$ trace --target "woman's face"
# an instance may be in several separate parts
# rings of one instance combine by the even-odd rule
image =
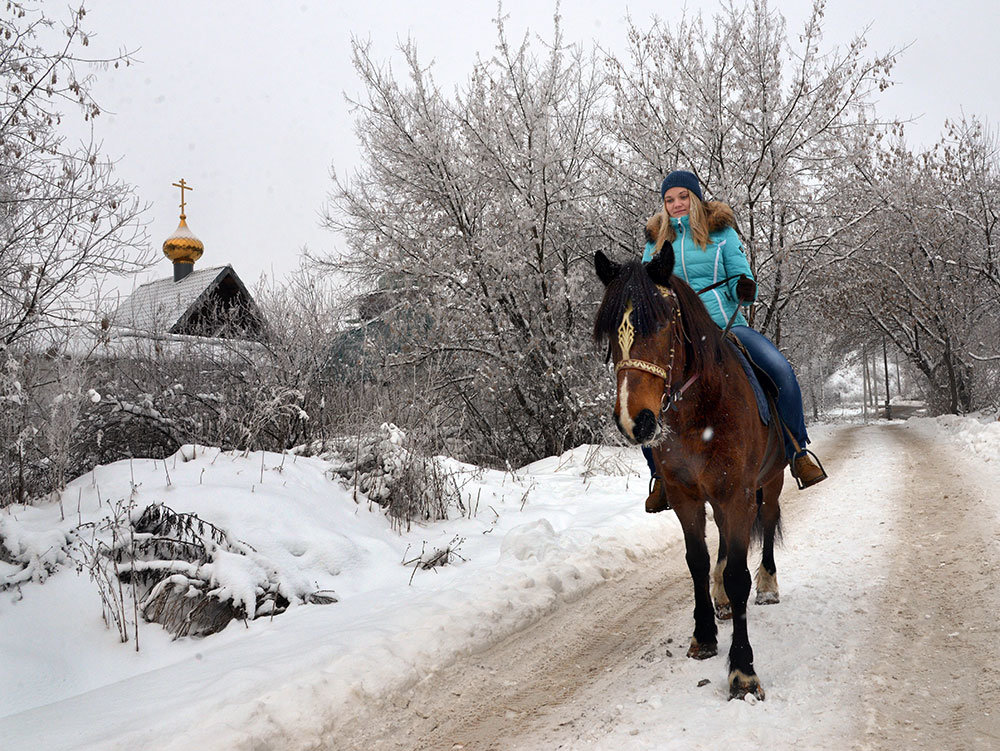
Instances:
[[[688,215],[690,211],[690,194],[687,188],[680,187],[673,187],[666,191],[664,198],[664,208],[669,217],[680,217]]]

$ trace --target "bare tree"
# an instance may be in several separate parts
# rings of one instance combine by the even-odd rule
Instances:
[[[997,136],[972,117],[948,123],[940,141],[928,151],[910,150],[900,132],[868,173],[873,191],[883,197],[881,209],[854,228],[852,244],[860,241],[865,252],[844,257],[836,266],[838,278],[835,291],[852,299],[845,311],[868,331],[885,336],[922,373],[934,399],[951,412],[964,412],[996,401],[995,386],[1000,355],[996,342],[1000,339],[1000,279],[997,275],[996,229],[1000,206],[1000,177]]]
[[[839,177],[854,170],[855,162],[867,159],[885,127],[874,115],[874,95],[890,85],[889,74],[897,53],[868,56],[863,32],[845,48],[823,48],[822,27],[825,2],[817,0],[796,44],[790,41],[783,16],[764,0],[756,0],[745,6],[725,5],[709,25],[703,17],[683,17],[674,26],[656,19],[648,30],[630,27],[630,60],[607,59],[616,102],[607,125],[617,141],[606,162],[622,184],[621,214],[608,224],[619,228],[613,240],[628,246],[638,239],[635,217],[649,214],[658,204],[655,187],[665,172],[679,167],[696,170],[710,197],[729,202],[735,210],[752,268],[761,283],[763,319],[755,323],[781,343],[783,320],[793,312],[813,270],[836,236],[871,209],[871,203],[858,201],[850,214],[838,215],[829,209],[830,194],[843,184]]]
[[[94,68],[130,64],[132,58],[124,52],[111,59],[85,57],[82,50],[89,45],[89,34],[83,26],[85,11],[82,5],[59,24],[41,9],[9,1],[0,15],[0,275],[0,348],[6,349],[33,337],[81,321],[92,322],[96,295],[107,276],[129,274],[141,268],[149,256],[139,218],[141,207],[130,186],[115,178],[112,164],[94,141],[72,144],[59,129],[68,107],[78,110],[88,122],[101,113],[90,92]],[[52,45],[57,27],[61,30],[62,43]]]
[[[594,408],[601,381],[588,334],[596,293],[589,262],[600,233],[594,222],[606,185],[595,157],[601,138],[598,116],[603,96],[602,76],[593,57],[564,44],[557,19],[553,41],[539,54],[527,38],[512,47],[499,18],[497,54],[476,64],[468,81],[451,99],[443,95],[419,60],[412,42],[402,47],[410,85],[398,83],[387,67],[373,60],[367,46],[355,41],[355,64],[368,96],[355,104],[364,165],[351,181],[336,180],[327,225],[344,233],[351,248],[346,258],[328,263],[355,276],[382,302],[378,315],[392,334],[386,339],[394,383],[421,380],[423,412],[478,436],[479,458],[502,462],[557,453],[592,436],[597,423]]]
[[[131,63],[126,52],[105,60],[86,56],[90,35],[84,27],[85,8],[69,9],[61,22],[34,4],[7,1],[0,13],[0,426],[4,471],[0,479],[1,503],[24,499],[49,484],[31,478],[54,473],[55,486],[62,483],[68,468],[68,438],[80,417],[80,405],[86,402],[82,370],[52,356],[78,323],[95,324],[101,286],[110,275],[124,275],[142,268],[148,256],[144,229],[139,221],[141,208],[132,188],[115,177],[113,166],[94,141],[71,144],[60,129],[65,116],[80,116],[90,122],[101,113],[90,93],[93,70]]]

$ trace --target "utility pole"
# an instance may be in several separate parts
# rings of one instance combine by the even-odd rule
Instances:
[[[885,394],[886,398],[885,403],[885,418],[890,421],[891,418],[890,394],[889,389],[889,376],[887,356],[887,348],[885,335],[883,335],[883,353],[885,382]]]

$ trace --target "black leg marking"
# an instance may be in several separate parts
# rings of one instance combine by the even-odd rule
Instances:
[[[693,509],[684,504],[684,508],[675,509],[684,529],[686,549],[686,559],[693,583],[695,599],[694,617],[695,623],[694,636],[687,656],[699,659],[704,659],[717,654],[717,629],[709,585],[711,562],[705,538],[705,511],[703,505]]]
[[[760,698],[764,696],[753,666],[753,651],[748,638],[746,612],[751,583],[751,579],[746,560],[747,554],[745,547],[737,547],[731,540],[728,546],[727,564],[723,575],[726,590],[730,600],[733,614],[733,637],[729,655],[729,668],[730,698],[741,698],[748,693],[753,693]]]

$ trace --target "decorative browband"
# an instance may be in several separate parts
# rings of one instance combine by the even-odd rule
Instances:
[[[659,366],[649,362],[640,360],[627,359],[619,362],[615,367],[616,374],[624,369],[631,369],[645,371],[657,376],[667,381],[668,375],[666,370]]]

